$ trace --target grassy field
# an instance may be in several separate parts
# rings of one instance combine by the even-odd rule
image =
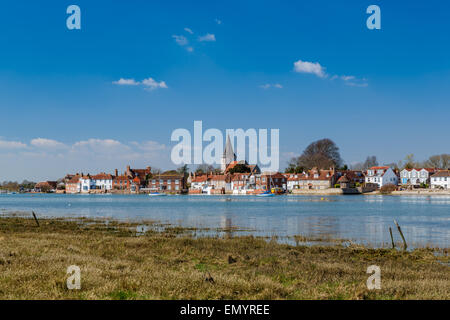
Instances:
[[[143,234],[136,231],[137,223],[126,223],[86,220],[41,219],[39,228],[33,219],[18,217],[2,217],[0,221],[0,299],[450,299],[450,272],[448,250],[417,249],[409,252],[389,249],[372,249],[354,245],[346,248],[338,243],[333,246],[291,246],[252,237],[220,238],[194,238],[185,230],[178,228],[168,228],[156,231],[149,230]],[[70,264],[81,267],[81,290],[67,290],[67,268]],[[369,275],[365,272],[370,265],[381,266],[381,290],[368,290],[366,284]]]

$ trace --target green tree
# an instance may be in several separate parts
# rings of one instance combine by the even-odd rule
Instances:
[[[247,173],[251,172],[251,169],[245,164],[237,164],[227,172],[231,173],[229,174],[240,173]]]

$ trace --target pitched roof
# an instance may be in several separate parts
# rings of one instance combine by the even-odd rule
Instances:
[[[73,176],[70,180],[65,183],[69,184],[75,184],[79,183],[80,177],[79,175],[74,175],[76,176]]]
[[[368,169],[372,170],[386,170],[390,168],[389,166],[374,166]]]
[[[95,175],[91,177],[91,179],[96,180],[112,180],[113,178],[113,176],[109,174],[104,173],[100,173],[100,174]]]
[[[334,171],[332,170],[309,170],[307,176],[306,174],[301,176],[299,179],[300,180],[332,180],[334,175]],[[317,177],[315,176],[317,173]]]
[[[431,176],[434,178],[435,177],[450,177],[450,170],[440,170]]]

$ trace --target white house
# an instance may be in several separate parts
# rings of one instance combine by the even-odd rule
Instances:
[[[400,173],[400,178],[401,184],[419,185],[423,183],[425,184],[429,184],[430,182],[430,176],[436,172],[438,170],[431,168],[414,168],[410,169],[403,169]]]
[[[94,180],[92,180],[90,175],[86,175],[88,176],[84,176],[80,177],[79,181],[81,192],[82,193],[89,193],[90,190],[95,188],[94,187],[95,183]]]
[[[112,175],[111,175],[103,173],[92,176],[89,175],[80,177],[79,181],[80,185],[81,193],[89,193],[91,189],[92,190],[99,190],[108,191],[112,189],[113,178]]]
[[[434,189],[444,189],[449,190],[450,188],[450,170],[441,170],[431,176],[431,188]]]
[[[380,187],[384,186],[389,184],[398,185],[398,178],[395,172],[388,166],[379,166],[377,167],[372,167],[367,170],[367,173],[365,177],[365,184],[369,183],[376,184]]]
[[[113,181],[113,176],[109,174],[103,173],[102,173],[92,176],[93,184],[93,189],[97,189],[101,190],[108,191],[112,189]]]

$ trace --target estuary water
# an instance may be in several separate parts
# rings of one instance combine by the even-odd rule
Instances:
[[[36,212],[37,216],[54,217],[75,217],[112,218],[122,220],[151,220],[176,226],[215,229],[220,234],[277,237],[280,242],[292,242],[292,236],[299,235],[318,238],[347,239],[357,243],[367,244],[377,247],[390,245],[389,226],[393,229],[395,241],[402,241],[392,220],[397,220],[401,227],[410,248],[427,246],[450,247],[450,196],[392,196],[370,195],[336,196],[303,196],[287,195],[263,198],[254,196],[220,196],[184,195],[160,197],[150,197],[146,195],[83,195],[31,194],[0,194],[0,216],[15,212]]]

